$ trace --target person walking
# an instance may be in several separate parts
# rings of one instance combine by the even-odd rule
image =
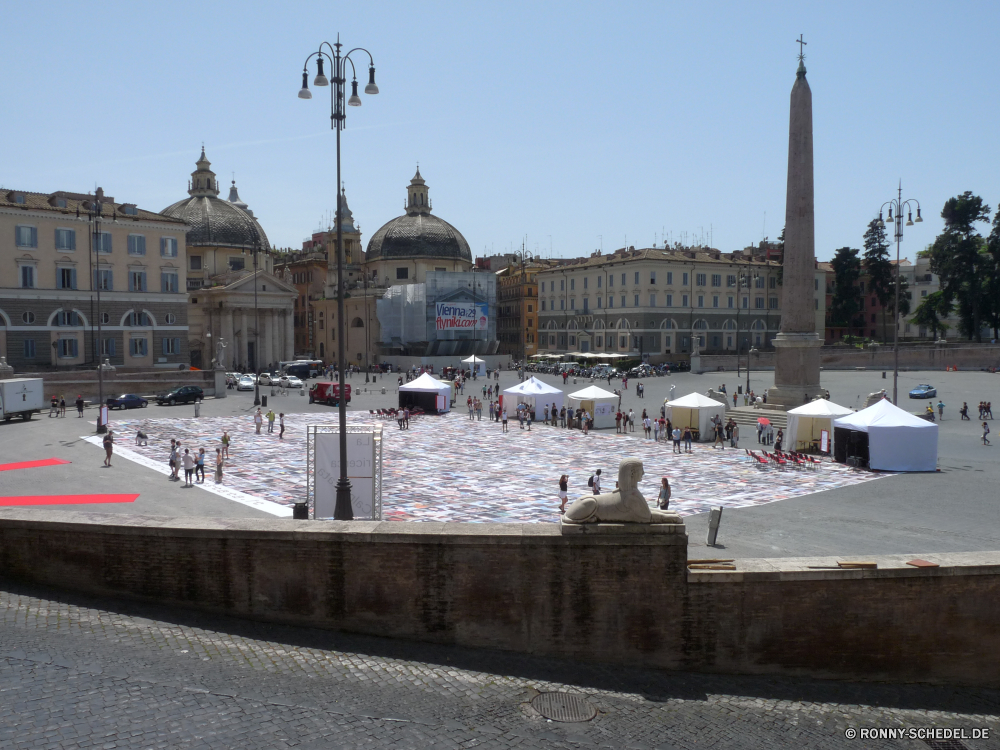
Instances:
[[[78,418],[82,418],[84,413],[84,401],[82,395],[78,394],[75,404],[78,412]]]
[[[103,443],[106,453],[106,457],[104,461],[104,467],[112,467],[111,461],[112,461],[114,441],[113,431],[108,427],[103,439]]]
[[[737,401],[738,395],[735,391],[732,397],[734,408],[738,407],[737,406]]]
[[[723,451],[725,446],[724,433],[724,429],[720,422],[716,421],[713,426],[714,434],[713,451],[716,446],[720,446]]]
[[[508,432],[508,415],[506,407],[504,407],[501,412],[502,426],[502,432]]]
[[[936,406],[937,406],[940,421],[943,420],[943,409],[945,408],[945,404],[939,399],[939,401]]]
[[[177,474],[178,470],[178,453],[176,440],[171,439],[171,446],[168,461],[168,465],[170,469],[169,480],[175,480],[178,478]]]
[[[645,439],[650,439],[652,427],[651,426],[651,419],[646,415],[642,421],[644,434]]]
[[[674,427],[674,428],[671,434],[673,445],[673,453],[681,454],[681,439],[682,435],[681,431],[679,427]]]
[[[659,442],[660,427],[660,423],[658,419],[654,419],[652,422],[652,426],[653,438],[654,442]]]
[[[193,475],[196,464],[194,457],[190,454],[189,449],[185,449],[182,459],[185,475],[185,482],[184,486],[193,486],[191,479]]]
[[[196,458],[196,464],[195,471],[196,481],[200,483],[204,483],[205,473],[205,448],[199,448],[199,452]]]
[[[774,442],[774,447],[775,451],[780,452],[782,451],[783,434],[783,430],[779,429],[777,433],[777,436]]]
[[[259,407],[254,416],[254,421],[256,432],[256,434],[260,434],[263,422],[263,416]]]
[[[410,413],[410,409],[408,405],[403,409],[404,421],[404,429],[408,430],[409,426]]]
[[[967,402],[963,402],[963,404],[960,410],[960,414],[961,420],[967,420],[972,421],[968,415],[968,406]]]
[[[989,427],[986,421],[983,421],[982,426],[983,431],[982,438],[983,444],[987,446],[991,444],[988,439],[988,435],[990,431]]]
[[[283,437],[285,430],[285,417],[284,413],[279,413],[279,424],[280,430],[279,435],[279,439],[283,439]]]
[[[548,404],[545,404],[543,412],[544,421],[543,424],[548,425],[549,419],[549,408]]]
[[[739,436],[739,425],[734,421],[732,425],[731,442],[731,448],[738,448]]]
[[[622,422],[623,416],[620,410],[617,410],[615,417],[616,429],[616,433],[620,434],[622,431]]]
[[[528,432],[531,428],[532,418],[533,413],[529,407],[525,406],[524,411],[525,419]]]
[[[692,453],[692,442],[693,436],[690,427],[685,427],[683,435],[686,453]]]
[[[495,409],[494,402],[490,399],[489,406],[489,421],[495,421]]]
[[[630,408],[627,416],[628,420],[629,431],[634,433],[634,426],[635,416],[634,411]]]
[[[222,447],[222,455],[224,459],[229,459],[229,450],[231,439],[227,432],[225,430],[221,439]]]
[[[661,480],[661,488],[660,486],[657,502],[657,507],[661,510],[667,510],[669,506],[669,502],[671,497],[671,489],[669,483],[668,477],[663,476]]]
[[[476,402],[476,407],[477,421],[481,421],[482,415],[482,411],[483,409],[481,400],[477,399]]]
[[[224,461],[222,451],[222,449],[218,448],[216,450],[216,458],[215,481],[217,484],[222,483],[223,477],[223,469]]]
[[[559,490],[558,494],[560,501],[560,507],[559,509],[560,513],[565,513],[566,505],[568,498],[568,475],[564,474],[560,476],[559,483]]]
[[[560,408],[560,417],[561,427],[565,428],[567,426],[566,415],[566,407],[564,406]]]
[[[59,414],[62,418],[66,416],[66,404],[65,400],[64,395],[60,395],[59,406]]]
[[[265,415],[268,422],[268,433],[273,433],[274,424],[276,416],[272,409],[269,409],[269,412]]]
[[[598,468],[595,473],[591,478],[588,483],[591,487],[594,495],[600,495],[600,485],[602,470]]]

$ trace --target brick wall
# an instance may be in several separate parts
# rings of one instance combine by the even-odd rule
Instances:
[[[239,616],[362,633],[589,660],[687,670],[798,674],[844,678],[925,680],[1000,686],[994,658],[1000,646],[1000,553],[976,553],[979,557],[927,570],[901,567],[871,571],[815,571],[786,560],[759,561],[761,572],[689,573],[686,569],[687,541],[682,525],[668,533],[562,536],[557,525],[403,523],[134,517],[14,508],[0,510],[0,578],[45,584],[79,591],[150,599]]]

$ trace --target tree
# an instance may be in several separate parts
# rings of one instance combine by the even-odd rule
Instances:
[[[928,295],[916,309],[911,322],[917,325],[931,328],[933,338],[937,339],[939,330],[942,334],[950,327],[941,320],[951,313],[951,303],[946,300],[943,292],[938,291]]]
[[[986,250],[986,243],[976,230],[975,224],[989,220],[989,208],[980,198],[967,191],[961,195],[947,200],[941,213],[946,226],[931,247],[931,271],[941,278],[941,290],[948,303],[957,301],[960,329],[968,338],[982,342],[981,330],[984,317],[988,319],[992,300],[988,300],[986,291],[990,284],[991,257]]]
[[[986,245],[986,260],[989,266],[985,283],[985,287],[987,306],[987,317],[989,324],[993,331],[994,340],[1000,339],[1000,207],[998,207]]]
[[[890,260],[889,249],[884,226],[876,219],[870,222],[864,236],[864,265],[869,281],[871,292],[877,299],[882,309],[882,340],[886,344],[887,316],[887,309],[890,299],[894,299],[895,291],[895,279],[894,266]]]
[[[835,275],[833,295],[830,314],[832,323],[845,326],[849,329],[858,324],[857,318],[860,311],[860,292],[858,283],[861,273],[861,264],[858,249],[844,247],[837,250],[831,264]]]

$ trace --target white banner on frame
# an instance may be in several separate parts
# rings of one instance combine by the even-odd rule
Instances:
[[[351,502],[354,518],[358,520],[377,520],[381,518],[380,505],[380,453],[377,449],[381,438],[381,429],[377,425],[360,432],[354,426],[347,434],[347,475],[351,485]],[[312,482],[314,509],[314,519],[333,518],[336,504],[336,486],[340,476],[340,436],[338,431],[317,431],[312,434]]]

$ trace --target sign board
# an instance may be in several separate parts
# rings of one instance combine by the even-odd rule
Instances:
[[[609,402],[601,403],[599,402],[594,404],[594,417],[612,415],[615,411],[615,405]]]
[[[488,327],[488,303],[444,302],[437,302],[436,307],[435,326],[437,331],[454,330],[462,330],[485,331]]]
[[[108,408],[106,405],[100,405],[99,411],[98,426],[107,425],[109,417]]]
[[[382,431],[380,425],[369,425],[363,427],[351,426],[347,434],[347,475],[351,485],[351,506],[356,520],[381,520],[381,439]],[[336,489],[340,476],[340,436],[338,428],[310,426],[308,434],[311,452],[310,483],[315,519],[333,518],[336,505]]]
[[[821,430],[820,449],[822,453],[828,453],[830,449],[830,439],[829,441],[830,434],[828,430]]]

